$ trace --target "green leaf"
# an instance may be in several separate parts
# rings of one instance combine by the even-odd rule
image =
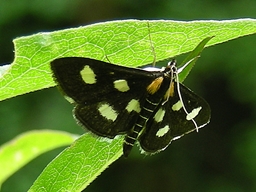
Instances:
[[[208,37],[204,39],[197,45],[197,46],[182,62],[180,66],[183,66],[181,67],[180,68],[181,72],[179,72],[179,82],[183,82],[189,73],[192,69],[195,64],[195,63],[203,50],[205,46],[213,37]]]
[[[206,46],[210,46],[250,34],[256,33],[256,20],[250,19],[242,19],[240,20],[218,21],[197,21],[189,22],[167,21],[162,20],[156,21],[147,21],[129,20],[100,23],[83,27],[64,30],[47,33],[41,33],[25,37],[18,38],[14,40],[15,50],[15,58],[12,64],[8,66],[0,67],[0,100],[2,100],[22,94],[50,87],[55,85],[50,69],[49,64],[53,59],[61,57],[74,56],[87,57],[102,60],[121,65],[136,67],[154,62],[154,54],[157,62],[178,55],[189,52],[197,46],[197,48],[185,59],[185,63],[201,53],[200,52],[213,35],[214,37]],[[114,139],[110,144],[106,139],[93,137],[89,134],[85,134],[80,138],[70,147],[65,150],[48,165],[43,172],[31,187],[30,191],[80,191],[84,188],[94,179],[110,164],[120,157],[122,153],[122,148],[123,138]],[[183,81],[193,66],[196,59],[192,59],[194,61],[188,64],[179,75],[181,81]],[[8,177],[7,174],[2,180]],[[152,45],[154,49],[153,53]]]
[[[122,154],[122,147],[123,139],[119,139],[109,140],[102,138],[93,136],[89,133],[82,136],[77,140],[68,148],[66,149],[49,164],[38,178],[30,189],[29,192],[45,191],[49,192],[62,191],[81,191],[87,186],[104,170],[113,162],[119,158]]]
[[[152,44],[154,48],[157,61],[169,58],[193,50],[199,42],[208,37],[215,36],[207,46],[213,45],[250,34],[256,33],[256,19],[237,19],[239,20],[215,21],[198,21],[186,22],[162,20],[150,21],[128,20],[99,23],[82,27],[46,33],[40,33],[25,37],[18,38],[14,40],[15,50],[15,58],[9,69],[7,69],[0,80],[0,101],[12,97],[33,91],[54,86],[55,84],[52,78],[49,63],[55,58],[71,56],[77,56],[93,58],[100,60],[108,60],[112,63],[128,66],[138,67],[147,64],[152,63],[154,59],[154,55],[152,52]]]
[[[0,185],[10,176],[19,169],[30,161],[35,158],[41,154],[51,150],[59,147],[68,145],[72,143],[77,136],[65,132],[48,130],[42,131],[32,131],[24,133],[15,138],[9,142],[0,147]]]

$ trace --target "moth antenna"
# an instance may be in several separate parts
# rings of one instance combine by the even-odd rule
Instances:
[[[156,55],[154,47],[152,42],[150,28],[149,22],[147,22],[149,35],[150,46],[151,46],[153,57],[153,64],[152,64],[155,68],[156,60]]]
[[[178,95],[182,105],[182,107],[187,115],[189,114],[188,111],[187,111],[182,98],[180,91],[179,81],[178,72],[176,75],[177,89]],[[197,133],[199,129],[197,124],[195,120],[194,119],[193,117],[192,119],[191,119],[195,126]],[[191,61],[190,59],[189,63]]]

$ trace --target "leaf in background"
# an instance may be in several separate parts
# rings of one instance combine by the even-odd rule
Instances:
[[[65,132],[59,131],[47,130],[42,131],[32,131],[24,133],[18,136],[12,140],[5,144],[0,147],[0,185],[10,176],[19,169],[30,161],[43,153],[59,147],[68,145],[72,143],[77,136]]]

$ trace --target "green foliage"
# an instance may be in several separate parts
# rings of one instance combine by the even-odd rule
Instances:
[[[41,33],[26,37],[22,37],[14,40],[15,48],[15,59],[8,70],[5,72],[0,80],[0,100],[2,100],[33,91],[54,86],[49,66],[50,61],[56,58],[71,56],[79,56],[93,58],[100,60],[109,60],[113,63],[136,67],[152,63],[153,59],[151,41],[154,48],[156,56],[156,61],[165,59],[188,52],[194,49],[199,42],[207,37],[215,36],[208,45],[208,46],[224,42],[232,39],[251,34],[256,33],[256,24],[255,20],[247,19],[240,20],[220,21],[199,21],[189,22],[167,21],[162,20],[158,21],[143,21],[133,20],[110,22],[96,24],[83,27],[70,29],[48,33]],[[149,31],[151,37],[149,39]]]
[[[27,163],[41,154],[58,147],[65,146],[71,144],[77,136],[67,133],[59,131],[47,130],[42,131],[32,131],[24,133],[20,135],[4,145],[0,149],[0,185],[11,175]]]
[[[158,21],[147,21],[129,20],[100,23],[83,27],[70,29],[48,33],[41,33],[26,37],[22,37],[14,40],[15,48],[15,58],[12,64],[8,67],[0,67],[1,74],[0,85],[0,100],[2,100],[26,93],[54,86],[49,64],[55,58],[70,56],[77,56],[93,58],[127,66],[136,67],[152,63],[154,56],[152,52],[153,45],[156,57],[156,61],[167,59],[191,51],[203,40],[204,40],[197,50],[196,56],[200,53],[205,43],[209,42],[206,46],[210,46],[250,34],[256,33],[256,20],[248,19],[243,19],[239,20],[219,21],[199,21],[189,22],[167,21],[162,20]],[[64,151],[50,164],[46,168],[29,191],[40,191],[44,185],[44,190],[49,191],[68,190],[79,191],[86,186],[110,164],[121,156],[122,138],[115,139],[110,143],[99,138],[92,137],[90,134],[85,134],[70,147]],[[15,168],[10,168],[2,177],[2,182],[15,171],[30,160],[34,158],[39,154],[59,146],[69,144],[72,139],[65,143],[59,144],[60,139],[62,134],[53,135],[57,141],[52,145],[47,145],[43,148],[44,143],[41,141],[49,141],[44,132],[37,140],[39,144],[38,148],[40,152],[27,157]],[[8,161],[18,152],[15,150],[11,151],[12,146],[10,142],[1,148],[11,152],[0,154],[6,156],[1,160]],[[189,65],[180,79],[184,80],[193,65]],[[34,144],[28,141],[23,153],[26,154]],[[185,61],[188,61],[196,55],[191,54]],[[215,37],[210,40],[213,35]]]

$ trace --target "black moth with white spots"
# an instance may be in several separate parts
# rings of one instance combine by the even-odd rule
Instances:
[[[54,60],[51,63],[51,68],[53,72],[54,78],[59,87],[66,96],[75,103],[74,115],[80,124],[98,136],[113,138],[118,135],[124,134],[126,135],[123,147],[124,156],[128,156],[135,142],[138,141],[144,152],[152,154],[163,150],[174,140],[194,130],[197,130],[207,124],[210,119],[210,108],[206,101],[181,84],[177,83],[177,70],[175,65],[175,61],[169,62],[167,67],[161,70],[149,71],[133,68],[124,67],[93,59],[77,57],[67,57]]]

